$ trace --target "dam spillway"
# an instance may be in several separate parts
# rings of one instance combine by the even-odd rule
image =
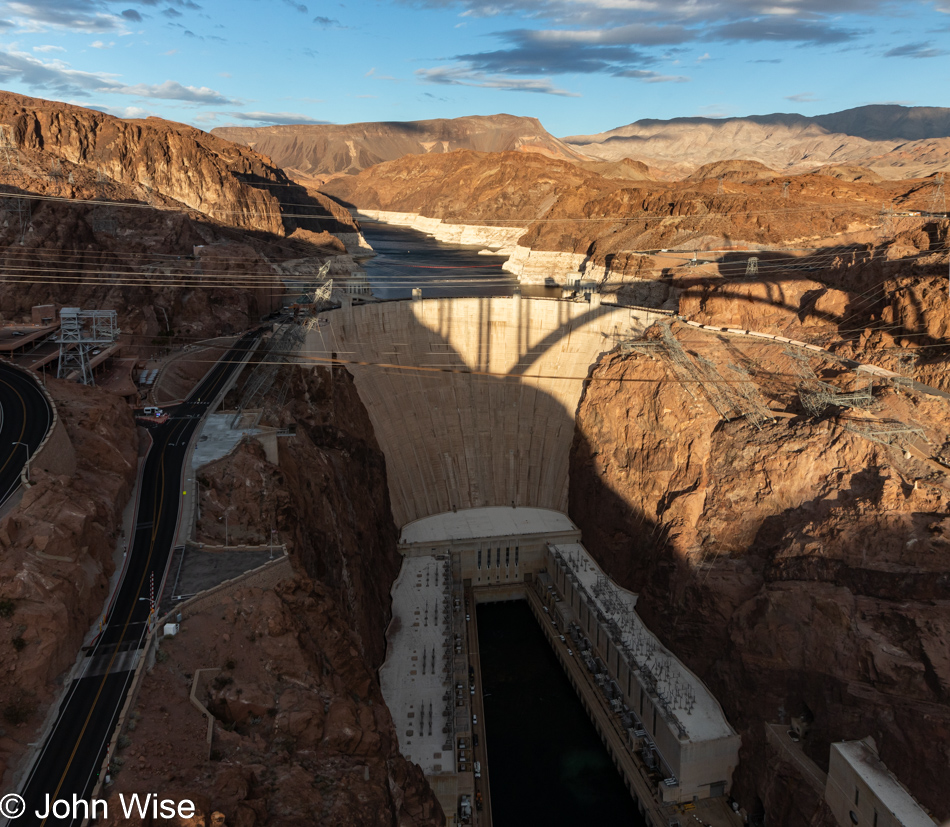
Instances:
[[[326,322],[309,333],[304,352],[318,362],[335,358],[347,364],[386,459],[393,516],[397,527],[431,515],[467,508],[516,505],[567,511],[569,453],[574,434],[574,415],[591,365],[621,339],[638,335],[663,314],[612,305],[514,296],[510,297],[446,298],[347,306],[324,316]]]

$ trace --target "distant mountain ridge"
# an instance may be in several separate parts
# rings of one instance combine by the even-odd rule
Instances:
[[[409,155],[439,154],[462,149],[489,152],[519,151],[537,153],[555,159],[574,161],[588,160],[585,155],[569,147],[546,131],[536,118],[499,114],[490,116],[474,116],[406,122],[371,122],[340,125],[286,125],[262,127],[219,127],[212,130],[213,135],[250,147],[272,159],[276,165],[295,175],[324,180],[343,174],[353,175],[370,166]]]
[[[885,178],[923,177],[950,168],[950,108],[889,105],[869,105],[814,117],[788,113],[718,119],[694,117],[665,120],[646,119],[599,134],[564,137],[564,144],[597,160],[614,161],[632,157],[675,177],[692,173],[698,166],[719,161],[739,159],[757,161],[775,169],[802,171],[826,164],[862,164]]]

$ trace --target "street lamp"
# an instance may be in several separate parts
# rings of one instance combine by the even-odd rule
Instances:
[[[15,441],[11,444],[14,446],[19,445],[23,445],[26,450],[26,461],[25,465],[26,471],[26,480],[29,485],[30,479],[30,449],[28,444],[24,442],[20,441]]]
[[[229,506],[225,511],[224,515],[225,527],[225,547],[229,547],[228,517],[229,513],[233,508],[235,506]]]

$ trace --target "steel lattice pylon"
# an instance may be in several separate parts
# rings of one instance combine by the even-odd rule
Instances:
[[[89,353],[96,347],[114,343],[120,332],[117,323],[117,312],[113,310],[83,310],[73,307],[60,310],[60,334],[56,341],[60,344],[60,348],[57,378],[65,378],[74,370],[78,371],[82,384],[95,384],[89,363]]]

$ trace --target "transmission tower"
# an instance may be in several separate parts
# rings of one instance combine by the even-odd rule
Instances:
[[[718,178],[717,195],[720,195],[724,193],[724,178],[725,177],[721,176]]]
[[[880,216],[881,218],[880,233],[882,238],[889,238],[894,235],[895,219],[894,211],[889,203],[882,204]]]
[[[4,124],[0,124],[0,161],[5,169],[11,170],[15,168],[19,168],[19,151],[13,136],[13,130],[12,126]]]
[[[931,197],[930,208],[930,213],[946,214],[947,210],[946,198],[944,191],[944,173],[938,173],[934,179],[934,189]]]
[[[789,197],[790,181],[785,180],[783,184],[782,199],[788,199]]]
[[[757,275],[759,271],[759,258],[754,256],[748,259],[745,274],[747,276]]]
[[[94,348],[113,344],[120,332],[117,326],[117,314],[115,310],[84,310],[74,307],[60,310],[60,335],[56,340],[60,345],[59,361],[57,373],[57,378],[65,378],[74,370],[78,372],[82,384],[95,385],[89,362],[89,354]]]

